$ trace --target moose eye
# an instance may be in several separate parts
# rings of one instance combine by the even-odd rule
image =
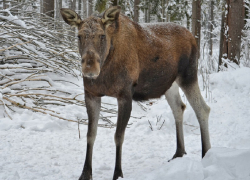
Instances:
[[[78,41],[79,40],[82,38],[80,36],[76,36],[78,37]]]
[[[102,41],[105,40],[106,36],[104,35],[100,35],[100,38]]]

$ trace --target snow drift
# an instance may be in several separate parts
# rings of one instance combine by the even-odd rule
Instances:
[[[250,126],[249,122],[250,112],[249,104],[250,100],[250,68],[242,68],[225,72],[210,74],[210,90],[213,98],[205,99],[211,108],[210,121],[209,120],[212,147],[203,159],[201,159],[201,151],[200,134],[197,120],[193,111],[183,95],[183,101],[188,104],[184,116],[184,130],[187,155],[168,162],[174,154],[176,145],[175,138],[175,127],[172,112],[164,97],[140,104],[133,103],[133,109],[129,127],[126,132],[123,153],[123,166],[124,180],[246,180],[250,180]],[[78,129],[77,124],[65,121],[46,115],[29,111],[20,111],[12,115],[13,121],[6,117],[0,117],[0,179],[7,180],[24,180],[43,179],[47,180],[62,179],[69,180],[78,178],[82,170],[85,155],[87,126],[80,125],[81,139],[78,138]],[[94,148],[93,163],[93,178],[97,180],[109,180],[113,174],[115,155],[115,146],[113,138],[115,129],[99,128]],[[55,110],[62,112],[65,117],[74,116],[86,118],[86,110],[73,105],[59,107]],[[116,99],[104,97],[102,101],[111,104],[116,104]],[[79,88],[71,88],[77,91],[82,90],[82,81],[78,80]],[[116,116],[112,116],[111,120],[116,123]],[[103,104],[104,107],[113,105]],[[203,80],[199,79],[201,85]]]

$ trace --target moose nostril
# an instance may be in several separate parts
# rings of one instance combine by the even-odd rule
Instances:
[[[88,59],[87,60],[87,64],[92,64],[94,61],[95,60],[90,58]]]

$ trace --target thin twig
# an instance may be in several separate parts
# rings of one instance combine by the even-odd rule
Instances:
[[[2,101],[3,105],[5,110],[4,111],[11,120],[14,120],[12,118],[8,113],[6,109],[6,106],[3,100],[1,98],[0,101]]]
[[[160,130],[161,130],[162,127],[165,122],[165,118],[161,126],[159,126],[161,127],[157,129]]]
[[[149,121],[150,126],[149,126],[152,131],[153,131],[153,129],[152,125],[148,119],[148,123]]]
[[[78,120],[78,129],[79,135],[79,139],[81,139],[80,131],[79,122],[79,118]]]
[[[52,115],[50,116],[56,117],[60,119],[65,120],[71,122],[78,122],[75,120],[68,119],[55,115],[50,113],[46,113],[45,111],[40,110],[24,105],[23,105],[12,100],[6,97],[4,97],[2,98],[8,101],[14,105],[21,108],[26,109],[33,110],[31,111],[39,112],[45,114]]]
[[[19,45],[23,45],[31,42],[32,41],[28,41],[24,43],[19,43],[4,49],[0,49],[0,52],[3,51],[10,49]]]

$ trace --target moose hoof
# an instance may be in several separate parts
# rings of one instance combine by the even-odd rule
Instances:
[[[173,159],[179,157],[183,157],[184,154],[188,154],[184,151],[180,152],[181,151],[177,151],[173,157]]]
[[[177,150],[173,157],[173,158],[168,161],[169,162],[174,159],[178,157],[183,157],[184,154],[187,154],[185,151]]]
[[[122,170],[115,170],[113,178],[113,180],[117,180],[119,177],[123,178],[123,175]]]
[[[92,177],[92,175],[87,173],[85,174],[86,173],[83,174],[82,172],[82,174],[78,180],[93,180]]]

